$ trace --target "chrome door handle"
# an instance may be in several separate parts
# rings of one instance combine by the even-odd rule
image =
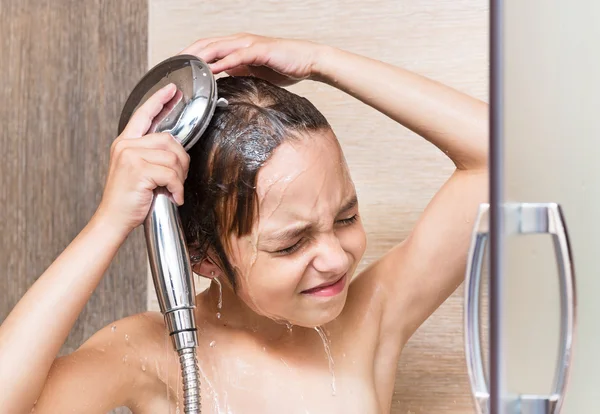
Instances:
[[[481,272],[485,248],[489,234],[489,204],[481,204],[474,225],[471,243],[468,255],[465,283],[464,312],[464,337],[467,369],[477,414],[487,414],[489,410],[489,388],[484,375],[479,326]]]
[[[558,414],[561,410],[567,383],[571,360],[576,317],[575,275],[568,235],[563,214],[559,205],[555,203],[508,203],[504,205],[505,229],[508,234],[551,234],[559,272],[561,319],[559,356],[551,392],[547,395],[533,395],[523,394],[510,403],[509,410],[517,414]],[[465,288],[464,321],[465,327],[465,348],[468,372],[476,405],[476,409],[479,414],[487,414],[489,410],[489,389],[484,377],[479,331],[479,292],[484,249],[489,231],[487,222],[489,205],[482,203],[475,225],[467,265]]]

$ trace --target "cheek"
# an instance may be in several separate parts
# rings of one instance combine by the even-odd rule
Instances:
[[[246,302],[262,314],[267,315],[278,314],[277,310],[289,305],[297,293],[306,268],[306,260],[300,255],[296,258],[274,258],[267,253],[258,252],[256,260],[248,273],[241,276],[239,294]]]
[[[249,274],[246,281],[249,287],[253,289],[260,289],[265,292],[287,294],[288,297],[294,294],[303,277],[306,267],[305,258],[300,254],[293,257],[275,257],[263,252],[259,252],[256,261]]]
[[[349,253],[350,253],[356,263],[357,264],[365,253],[367,241],[365,232],[361,221],[357,221],[352,227],[348,228],[339,236],[343,249]]]

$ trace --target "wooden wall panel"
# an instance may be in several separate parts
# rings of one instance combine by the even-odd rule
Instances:
[[[1,0],[0,5],[0,69],[3,79],[0,85],[0,243],[0,323],[30,286],[84,227],[100,201],[108,167],[110,145],[116,134],[119,113],[129,91],[147,68],[147,2],[143,0],[118,1],[40,0]],[[96,331],[111,321],[145,310],[147,293],[145,281],[146,257],[143,232],[136,230],[123,246],[74,327],[61,352],[71,352]]]
[[[481,99],[487,100],[488,72],[488,2],[481,0],[337,0],[324,2],[319,0],[279,1],[222,0],[211,2],[199,0],[149,0],[149,66],[175,54],[197,38],[246,32],[283,37],[303,38],[325,43],[386,61],[426,75]],[[369,246],[361,268],[374,260],[406,236],[428,201],[452,171],[452,165],[439,151],[419,137],[354,99],[326,85],[306,81],[290,89],[309,98],[329,119],[343,146],[361,201],[361,211],[369,238]],[[422,327],[408,344],[399,364],[392,414],[447,413],[462,414],[474,412],[469,391],[463,353],[462,330],[462,287]],[[154,292],[149,290],[149,308],[157,309]]]

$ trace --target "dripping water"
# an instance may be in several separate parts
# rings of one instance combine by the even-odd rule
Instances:
[[[220,311],[222,308],[222,297],[223,299],[222,285],[219,279],[217,278],[213,278],[213,279],[218,286],[219,290],[219,298],[218,302],[217,307],[218,310],[216,315],[217,319],[221,319],[221,315]]]
[[[321,327],[317,326],[313,328],[315,329],[319,335],[323,343],[325,351],[329,366],[329,371],[332,377],[331,388],[332,386],[332,395],[335,396],[336,392],[335,377],[334,366],[334,362],[331,353],[330,342],[324,331]]]
[[[222,308],[222,296],[223,298],[222,291],[222,285],[219,279],[217,278],[215,278],[213,279],[218,286],[219,290],[219,300],[217,306],[217,307],[220,311]]]
[[[201,383],[206,384],[206,385],[211,396],[212,396],[214,406],[218,411],[219,403],[218,395],[217,393],[209,379],[206,375],[204,371],[203,372],[202,364],[199,364],[199,371],[202,378],[202,379]]]

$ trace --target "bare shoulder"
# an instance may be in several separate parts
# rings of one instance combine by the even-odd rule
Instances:
[[[73,353],[56,359],[51,368],[43,391],[36,405],[36,412],[42,413],[69,412],[104,413],[120,406],[139,406],[139,394],[161,385],[156,370],[146,369],[144,363],[149,365],[158,348],[164,349],[164,326],[161,315],[153,312],[147,312],[128,317],[109,324],[97,332]],[[163,347],[156,344],[162,336]]]
[[[142,349],[152,345],[161,338],[164,340],[165,326],[163,316],[158,312],[152,312],[151,311],[133,315],[114,322],[106,326],[91,337],[84,343],[80,349],[105,346],[109,343],[117,349],[121,348],[124,349],[131,348]]]

